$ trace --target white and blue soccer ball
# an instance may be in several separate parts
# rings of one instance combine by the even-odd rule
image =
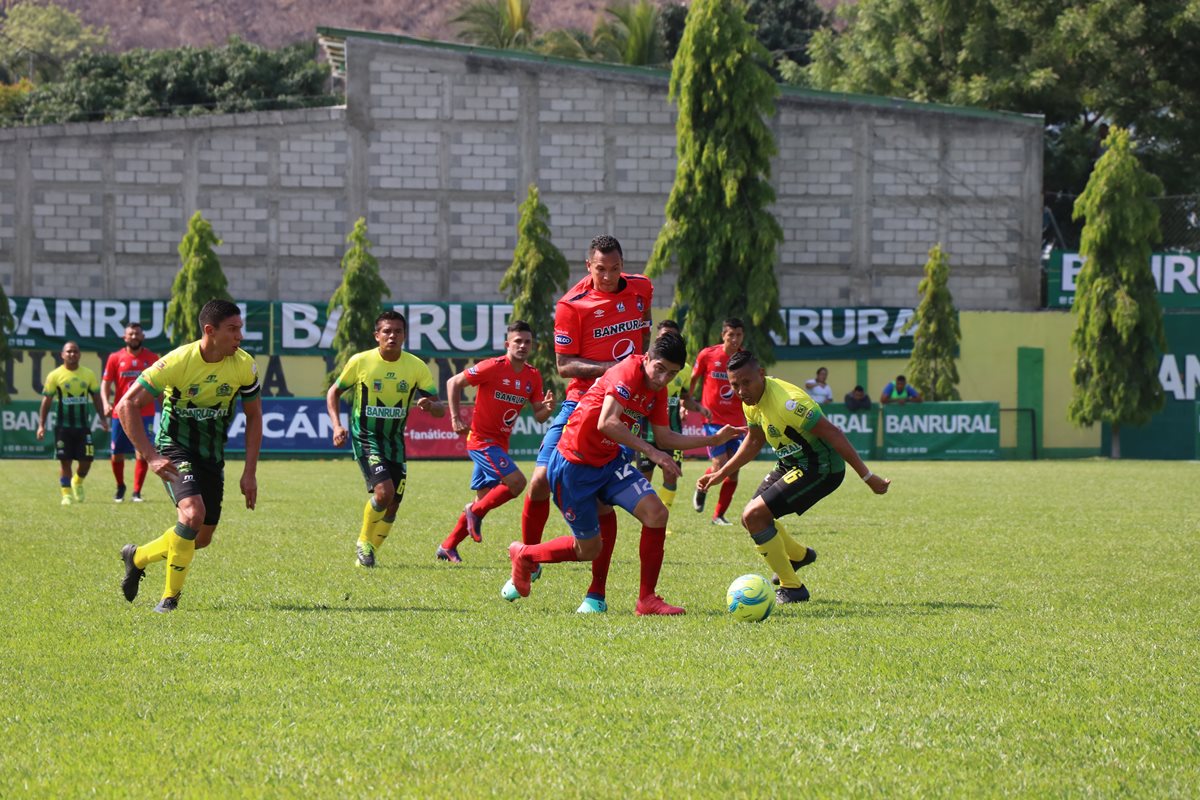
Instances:
[[[756,622],[764,620],[769,616],[774,606],[776,597],[774,588],[766,578],[757,574],[745,574],[732,581],[727,591],[726,598],[727,611],[736,619],[745,622]]]

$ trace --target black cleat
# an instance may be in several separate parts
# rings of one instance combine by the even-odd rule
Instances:
[[[138,503],[143,502],[143,498],[140,492],[134,491],[131,498],[132,502]]]
[[[125,565],[125,575],[121,583],[123,593],[127,601],[132,602],[138,594],[140,582],[143,578],[145,573],[143,569],[137,568],[134,562],[134,556],[137,548],[136,544],[126,544],[121,551],[121,558]]]
[[[698,513],[703,512],[705,505],[707,493],[696,490],[693,495],[693,509]]]
[[[802,583],[798,588],[781,587],[776,592],[776,603],[781,604],[805,602],[810,599],[810,593]]]
[[[811,548],[806,548],[806,553],[803,559],[791,561],[792,570],[796,570],[813,563],[817,560],[817,552]],[[772,578],[772,583],[777,586],[781,583],[778,575],[774,574]]]
[[[123,502],[125,497],[126,491],[127,486],[122,484],[118,486],[116,490],[113,498],[114,502],[119,503]]]
[[[163,597],[154,609],[154,613],[169,613],[177,610],[179,599],[179,595]]]

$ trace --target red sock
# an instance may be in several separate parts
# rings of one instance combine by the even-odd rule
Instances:
[[[573,536],[568,535],[559,537],[548,542],[526,546],[525,555],[537,563],[555,563],[579,560],[575,550],[575,541]]]
[[[523,543],[527,545],[535,545],[541,542],[545,526],[549,516],[550,506],[550,499],[534,500],[530,495],[526,495],[523,509],[521,530]]]
[[[643,598],[655,595],[657,583],[664,557],[666,528],[653,528],[643,526],[639,545],[640,567],[640,582],[639,597]]]
[[[482,518],[490,511],[513,499],[514,496],[506,485],[502,483],[492,488],[483,498],[478,500],[472,505],[471,509],[473,513]]]
[[[460,514],[457,523],[452,531],[441,544],[442,548],[448,550],[456,548],[458,544],[462,543],[468,534],[465,514]]]
[[[125,472],[124,467],[124,461],[123,459],[119,461],[115,460],[111,461],[111,467],[118,486],[125,486],[125,481],[124,476]]]
[[[604,597],[606,593],[606,584],[613,552],[617,535],[617,520],[615,512],[599,516],[600,534],[602,543],[601,552],[592,562],[592,582],[586,594]]]
[[[149,470],[147,461],[139,459],[135,461],[134,480],[134,492],[140,494]]]
[[[723,517],[728,509],[731,503],[737,487],[737,481],[733,479],[726,479],[722,484],[717,505],[714,512],[714,517]]]

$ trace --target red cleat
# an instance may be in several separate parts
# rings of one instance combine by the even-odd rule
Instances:
[[[534,563],[524,553],[526,546],[520,542],[512,542],[509,547],[509,554],[512,565],[511,578],[513,586],[521,597],[528,597],[530,593],[531,581],[531,575],[535,567]]]
[[[684,608],[668,604],[659,595],[652,595],[652,596],[640,598],[637,603],[635,612],[638,616],[659,615],[681,615],[686,613]]]

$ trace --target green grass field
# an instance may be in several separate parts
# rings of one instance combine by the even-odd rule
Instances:
[[[712,528],[681,491],[659,590],[689,610],[683,618],[636,618],[637,526],[623,514],[605,617],[573,614],[589,581],[586,565],[551,565],[528,599],[509,605],[497,594],[508,573],[506,545],[519,535],[519,500],[487,517],[483,544],[464,542],[460,567],[434,561],[433,552],[467,498],[468,463],[413,463],[401,516],[374,572],[353,568],[353,545],[364,496],[356,467],[346,462],[264,462],[258,511],[240,508],[239,463],[229,464],[225,513],[213,546],[198,553],[177,614],[151,614],[162,587],[162,565],[152,566],[134,605],[120,596],[120,545],[157,536],[175,518],[164,492],[154,486],[145,504],[112,504],[108,464],[97,462],[85,505],[61,508],[53,462],[0,462],[1,713],[0,796],[250,796],[768,797],[1195,796],[1200,786],[1200,513],[1194,500],[1200,464],[1179,462],[875,463],[895,483],[889,496],[877,497],[853,479],[790,529],[821,555],[803,574],[814,600],[780,608],[763,624],[736,623],[723,614],[724,587],[742,572],[769,572],[740,528]],[[766,464],[745,471],[734,507],[746,502]],[[547,534],[566,531],[554,515]]]

